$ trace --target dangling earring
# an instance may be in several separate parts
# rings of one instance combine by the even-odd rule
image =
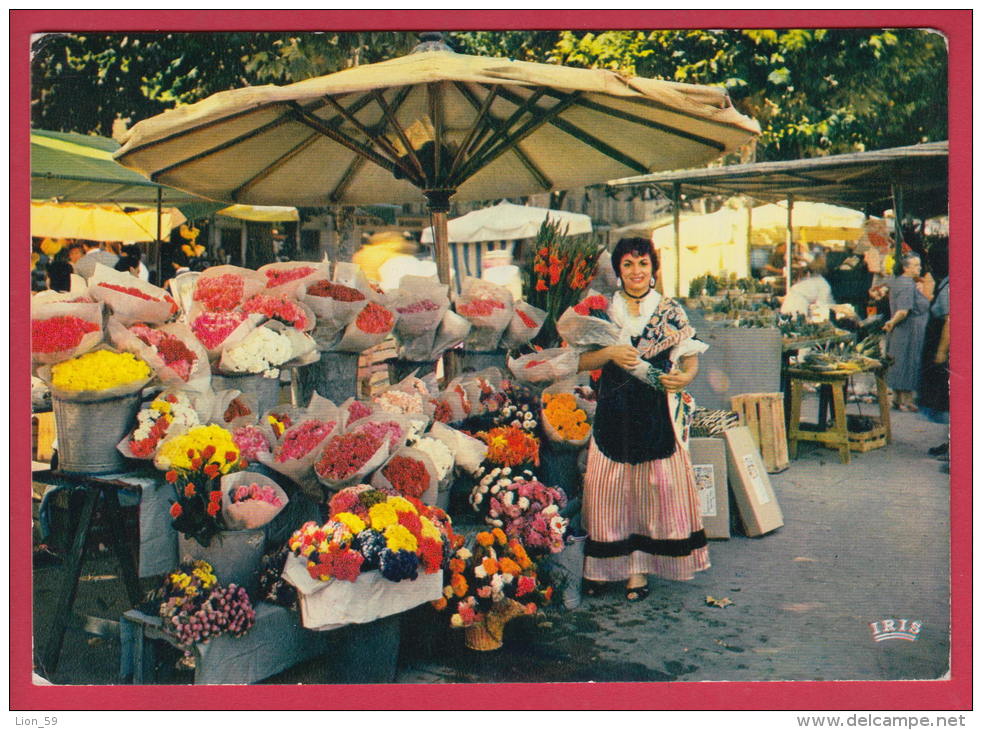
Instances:
[[[620,277],[617,277],[617,283],[619,287],[623,288],[623,283]]]
[[[653,276],[650,280],[650,287],[652,288],[655,286],[656,282],[654,277]]]

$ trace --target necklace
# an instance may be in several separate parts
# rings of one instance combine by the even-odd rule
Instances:
[[[622,292],[628,297],[635,300],[642,300],[650,293],[651,289],[650,286],[643,295],[634,295],[630,293],[625,289],[622,288]]]

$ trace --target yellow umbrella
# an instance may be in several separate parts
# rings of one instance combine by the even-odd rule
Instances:
[[[45,201],[31,201],[31,236],[36,237],[61,238],[78,238],[99,241],[118,241],[126,243],[151,242],[156,240],[157,224],[157,210],[150,208],[124,208],[110,204],[62,203]],[[177,208],[171,208],[161,211],[161,228],[163,240],[169,240],[169,231],[186,220]]]
[[[270,222],[299,221],[299,212],[295,207],[279,206],[263,206],[236,204],[227,207],[216,212],[217,215],[256,222]]]

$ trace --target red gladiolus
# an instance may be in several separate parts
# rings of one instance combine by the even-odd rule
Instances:
[[[209,502],[207,509],[207,514],[210,516],[214,516],[220,511],[221,507],[220,503],[213,502]]]
[[[183,511],[181,505],[178,503],[173,503],[169,511],[169,512],[173,519],[179,518]]]
[[[544,280],[538,279],[535,286],[536,291],[547,291],[548,287]]]
[[[184,495],[187,497],[193,497],[196,493],[196,486],[192,483],[187,483],[184,488]]]
[[[203,470],[206,475],[210,478],[215,478],[219,474],[220,468],[216,463],[210,463],[205,466]]]
[[[209,493],[209,501],[214,502],[220,502],[222,498],[222,492],[218,490],[214,490]]]
[[[178,476],[177,472],[173,470],[170,470],[165,473],[165,478],[169,483],[173,483],[177,481]]]

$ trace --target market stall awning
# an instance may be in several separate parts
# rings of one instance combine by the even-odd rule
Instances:
[[[473,211],[447,222],[449,242],[508,241],[534,237],[547,217],[552,221],[566,227],[566,233],[570,235],[589,233],[593,230],[591,219],[587,215],[551,209],[519,205],[504,201],[496,205]],[[433,228],[429,227],[422,231],[421,242],[425,244],[433,242]]]
[[[116,204],[62,203],[47,201],[31,201],[31,237],[76,238],[98,241],[117,241],[125,243],[151,242],[156,240],[157,228],[157,209],[144,207],[134,208],[120,206]],[[160,226],[163,240],[169,240],[169,232],[186,220],[177,208],[164,208],[161,212]]]
[[[690,196],[728,194],[742,194],[761,200],[784,200],[790,195],[796,200],[822,201],[859,208],[872,207],[875,214],[894,207],[893,192],[897,189],[903,190],[906,210],[925,214],[944,214],[947,210],[948,168],[948,141],[887,149],[790,161],[756,163],[656,173],[608,181],[611,187],[654,185],[670,188],[677,184],[681,192]]]
[[[120,145],[112,139],[98,136],[39,130],[31,130],[31,200],[51,200],[61,202],[101,203],[106,202],[151,206],[157,205],[159,192],[162,205],[168,207],[191,203],[206,203],[212,212],[226,205],[222,203],[212,203],[201,196],[189,193],[153,182],[142,175],[121,165],[113,159],[113,153]]]
[[[256,222],[276,222],[299,221],[299,212],[295,207],[281,206],[260,206],[235,204],[216,211],[215,215]]]

